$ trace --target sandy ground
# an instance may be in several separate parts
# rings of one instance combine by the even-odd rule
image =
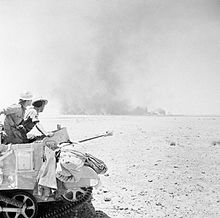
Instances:
[[[213,144],[212,141],[220,141],[220,117],[149,117],[115,116],[78,116],[74,117],[64,117],[43,120],[45,127],[51,129],[56,129],[56,122],[68,128],[69,134],[72,140],[78,140],[103,133],[108,130],[112,130],[114,134],[111,136],[97,139],[77,145],[76,149],[90,153],[103,160],[108,165],[108,171],[105,175],[101,175],[102,184],[98,189],[94,190],[93,201],[96,210],[102,210],[111,217],[124,217],[128,218],[145,217],[180,217],[184,218],[189,217],[220,217],[220,144]]]

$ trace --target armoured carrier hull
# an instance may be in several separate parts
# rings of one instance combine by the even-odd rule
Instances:
[[[102,217],[99,212],[96,213],[91,203],[91,199],[93,187],[98,184],[99,178],[96,172],[91,168],[87,166],[81,167],[84,172],[78,182],[61,181],[56,178],[57,185],[57,189],[45,188],[47,189],[40,190],[38,185],[39,179],[39,173],[42,168],[42,166],[45,162],[45,149],[48,149],[53,152],[57,158],[55,149],[56,149],[63,143],[71,143],[65,127],[53,132],[55,136],[31,143],[7,145],[7,149],[0,154],[0,216],[7,218],[34,218],[39,217],[43,218],[54,217],[64,217],[68,214],[72,213],[76,217],[82,217],[79,212],[86,209],[90,211],[90,215],[85,217]],[[45,205],[50,205],[49,207]],[[108,217],[107,215],[103,217]]]

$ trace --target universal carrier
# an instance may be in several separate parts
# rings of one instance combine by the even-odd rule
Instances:
[[[60,128],[54,132],[53,137],[47,137],[42,140],[33,142],[31,143],[6,145],[0,144],[2,150],[0,158],[0,217],[10,218],[61,217],[77,209],[77,207],[90,200],[93,188],[99,184],[99,173],[105,173],[107,169],[104,163],[101,161],[97,164],[92,161],[93,156],[87,155],[80,157],[81,153],[76,152],[76,158],[78,154],[82,161],[85,157],[83,166],[81,166],[78,180],[76,181],[70,171],[61,173],[58,177],[54,175],[53,171],[50,172],[50,167],[56,168],[62,152],[61,147],[70,146],[74,147],[69,138],[66,128]],[[38,208],[39,204],[47,203],[49,202],[63,202],[61,206],[52,210],[39,213]],[[39,185],[39,180],[46,175],[49,178],[56,181],[57,188],[46,187]],[[81,142],[95,138],[110,135],[108,132],[106,134],[83,140]],[[48,155],[53,158],[55,158],[55,162],[48,163],[49,160]],[[98,167],[98,172],[95,167]],[[74,155],[74,150],[72,151]]]

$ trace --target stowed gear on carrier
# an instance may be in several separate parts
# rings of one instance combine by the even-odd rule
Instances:
[[[91,155],[81,153],[73,149],[73,145],[70,141],[66,128],[62,128],[54,132],[54,137],[47,137],[42,140],[31,143],[2,145],[4,148],[4,152],[0,153],[0,214],[2,213],[6,218],[18,217],[33,218],[38,217],[38,203],[61,201],[67,202],[64,206],[51,212],[51,211],[39,216],[42,217],[59,217],[80,207],[85,202],[90,200],[93,187],[97,186],[100,180],[98,174],[107,172],[107,168],[103,161],[100,160]]]

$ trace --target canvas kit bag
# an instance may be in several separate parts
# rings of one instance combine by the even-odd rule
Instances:
[[[84,165],[87,166],[91,167],[97,174],[104,174],[107,170],[108,169],[105,163],[101,160],[88,153],[84,153],[71,149],[67,149],[69,148],[65,149],[65,151],[68,151],[79,157],[80,159],[84,161]]]
[[[89,166],[98,174],[103,174],[107,171],[107,167],[105,163],[101,160],[97,158],[90,154],[86,153],[85,154],[86,159],[84,164],[85,166]]]

